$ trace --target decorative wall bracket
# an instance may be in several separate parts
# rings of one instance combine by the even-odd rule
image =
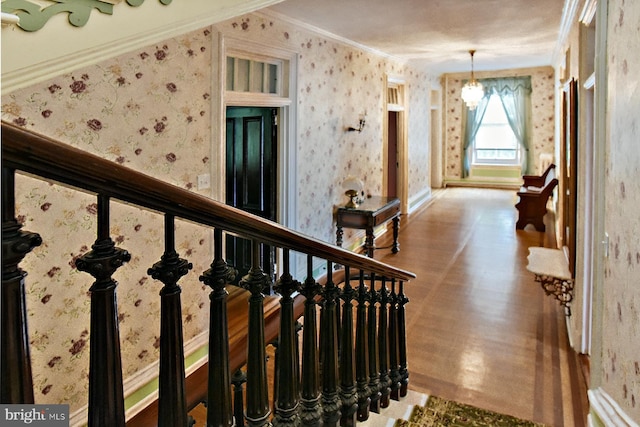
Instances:
[[[571,311],[570,304],[573,299],[573,279],[563,279],[551,276],[535,274],[535,281],[539,282],[547,295],[553,295],[560,303],[564,307],[566,316],[571,316]]]
[[[82,27],[88,22],[91,12],[95,9],[102,13],[112,15],[113,13],[113,5],[121,2],[123,0],[51,0],[49,5],[43,7],[39,4],[35,2],[27,0],[4,0],[2,3],[2,12],[18,16],[19,20],[18,27],[26,31],[31,32],[37,31],[44,27],[50,18],[60,13],[69,13],[68,19],[70,24],[77,27]],[[145,0],[126,0],[126,3],[133,7],[139,7]],[[161,4],[166,5],[170,4],[173,0],[159,0]]]
[[[539,282],[547,295],[553,295],[560,303],[564,307],[566,316],[571,316],[571,310],[569,305],[573,299],[573,291],[574,285],[572,276],[568,266],[568,261],[566,255],[563,250],[539,247],[530,247],[529,252],[527,269],[535,274],[535,281]]]

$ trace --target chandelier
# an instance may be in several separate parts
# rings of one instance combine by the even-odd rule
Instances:
[[[476,50],[470,50],[469,52],[471,56],[471,80],[469,81],[463,86],[461,95],[468,108],[473,111],[477,106],[480,101],[484,96],[484,92],[483,87],[481,83],[475,80],[474,76],[473,61],[473,57]]]

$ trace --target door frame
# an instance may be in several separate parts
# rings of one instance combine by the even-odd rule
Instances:
[[[579,209],[583,217],[581,222],[583,231],[581,269],[583,288],[583,305],[580,353],[585,354],[591,354],[592,322],[592,309],[593,287],[594,278],[593,273],[594,231],[595,227],[594,208],[597,202],[597,196],[594,189],[595,181],[594,154],[596,150],[595,143],[594,109],[595,87],[595,75],[583,85],[582,105],[584,109],[583,117],[585,125],[583,130],[585,143],[584,164],[584,170],[580,176],[584,181],[584,190],[582,194],[583,209]]]
[[[430,91],[430,169],[430,185],[431,189],[443,188],[443,156],[442,133],[442,112],[440,106],[442,97],[440,88],[432,88]]]
[[[218,47],[212,54],[212,61],[215,70],[212,76],[213,92],[211,114],[212,131],[211,152],[211,168],[213,176],[226,176],[226,166],[226,146],[219,141],[226,141],[226,108],[232,106],[278,108],[277,161],[276,186],[278,190],[276,200],[277,222],[289,228],[297,229],[297,171],[295,167],[297,163],[297,82],[298,54],[292,51],[225,36],[217,31],[212,31],[213,44]],[[281,67],[281,85],[279,94],[247,93],[226,91],[227,56],[236,54],[260,60],[278,60]],[[211,190],[213,199],[222,201],[226,200],[225,179],[217,179]],[[282,250],[276,252],[277,275],[281,275],[282,257]],[[296,257],[291,257],[291,274],[299,269]]]
[[[570,78],[562,88],[562,113],[560,157],[560,169],[561,173],[560,188],[562,221],[561,234],[562,247],[568,251],[569,269],[573,278],[576,273],[576,257],[577,247],[576,243],[577,233],[577,196],[578,150],[578,81],[574,78]]]
[[[397,118],[397,160],[398,164],[397,173],[397,196],[400,200],[401,214],[408,214],[408,140],[407,142],[408,128],[407,112],[408,86],[404,78],[397,76],[387,75],[383,90],[383,100],[384,110],[382,127],[383,137],[383,142],[382,157],[383,161],[382,170],[385,171],[382,184],[383,192],[387,195],[388,183],[388,177],[386,171],[388,171],[388,158],[387,149],[389,134],[388,112],[393,111],[398,113]],[[388,95],[390,87],[397,87],[399,95],[400,102],[396,104],[390,104]]]

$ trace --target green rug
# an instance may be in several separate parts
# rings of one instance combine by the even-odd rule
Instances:
[[[395,427],[425,427],[458,426],[514,427],[520,426],[531,427],[544,427],[544,425],[501,414],[433,396],[430,396],[425,406],[416,406],[411,415],[409,421],[399,420],[396,422]]]

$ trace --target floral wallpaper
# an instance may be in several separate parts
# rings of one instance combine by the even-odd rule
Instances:
[[[609,133],[606,147],[605,206],[605,229],[609,235],[609,256],[605,261],[603,302],[602,359],[603,366],[596,369],[601,376],[602,386],[634,421],[640,420],[640,289],[637,282],[640,275],[640,244],[638,238],[640,231],[640,184],[638,180],[638,169],[640,162],[637,131],[640,127],[640,78],[640,59],[636,53],[640,47],[637,24],[640,20],[640,3],[615,0],[609,2],[608,45],[608,93],[607,112],[609,116]]]
[[[431,113],[431,106],[429,102],[425,102],[425,98],[430,99],[430,91],[434,88],[440,86],[436,78],[409,70],[407,75],[409,96],[408,118],[409,122],[408,133],[408,169],[409,181],[408,186],[409,204],[410,200],[426,190],[431,191],[431,156],[430,137],[432,125],[430,121]]]
[[[214,27],[226,36],[284,48],[298,53],[298,145],[297,149],[298,203],[297,227],[304,233],[329,242],[335,242],[335,225],[332,207],[346,203],[341,181],[350,175],[360,178],[364,183],[365,192],[372,195],[382,195],[384,145],[382,141],[382,122],[387,107],[382,103],[387,74],[403,77],[407,85],[409,94],[409,197],[418,193],[429,185],[428,137],[429,103],[429,89],[432,77],[409,66],[368,52],[362,51],[261,14],[251,14],[226,21]],[[350,126],[356,126],[361,114],[366,114],[366,125],[361,133],[345,131]],[[352,238],[353,231],[346,228],[344,237],[346,242]]]
[[[126,166],[194,191],[197,174],[209,172],[211,129],[210,116],[211,66],[210,29],[205,29],[57,77],[47,82],[14,92],[2,98],[2,119],[48,135]],[[17,182],[17,215],[26,230],[41,233],[44,243],[27,256],[21,266],[27,273],[27,300],[36,402],[70,403],[72,413],[86,405],[89,344],[89,289],[94,279],[75,268],[75,260],[90,249],[96,238],[96,197],[19,175]],[[132,253],[132,260],[116,273],[122,359],[125,379],[157,360],[159,341],[159,292],[163,285],[147,276],[147,270],[163,255],[163,219],[159,215],[112,201],[111,234],[116,245]],[[198,280],[198,275],[207,269],[211,261],[209,231],[178,221],[176,236],[176,251],[195,265],[193,270],[181,280],[185,343],[202,332],[208,325],[208,292]]]
[[[226,36],[288,49],[298,53],[298,122],[296,175],[298,182],[298,230],[329,242],[335,242],[333,207],[346,201],[341,185],[347,174],[363,179],[367,194],[382,193],[384,89],[387,72],[405,79],[409,95],[409,196],[421,193],[429,182],[429,90],[433,78],[404,64],[357,49],[257,13],[233,19],[100,62],[2,96],[2,118],[195,192],[198,175],[211,172],[211,158],[224,149],[211,132],[221,118],[211,118],[216,64],[211,63],[218,45],[212,32],[219,31]],[[27,273],[27,299],[36,403],[69,403],[73,414],[86,406],[89,341],[89,289],[93,279],[75,268],[75,259],[90,250],[96,236],[96,197],[20,175],[17,181],[17,214],[27,230],[40,233],[45,243],[27,256],[21,266]],[[159,291],[163,285],[147,276],[147,269],[160,259],[164,250],[162,218],[156,214],[113,201],[110,233],[118,246],[132,253],[132,260],[116,272],[124,376],[127,381],[157,360],[159,339]],[[179,222],[176,240],[178,254],[194,264],[193,270],[181,279],[185,343],[208,328],[208,291],[197,278],[211,264],[211,233],[191,224]],[[362,133],[346,132],[366,112],[366,125]],[[212,173],[211,182],[216,188],[220,174]],[[350,230],[345,233],[345,244],[354,236]]]
[[[532,87],[531,99],[532,105],[532,122],[530,152],[534,159],[533,164],[538,167],[540,154],[554,154],[555,117],[554,100],[555,89],[554,70],[550,67],[540,67],[542,68],[523,69],[489,72],[476,72],[476,78],[507,77],[530,75]],[[445,113],[444,132],[444,146],[445,158],[444,173],[445,177],[460,179],[462,175],[462,126],[461,122],[462,110],[465,106],[460,96],[463,82],[469,78],[468,74],[448,74],[443,76]]]

